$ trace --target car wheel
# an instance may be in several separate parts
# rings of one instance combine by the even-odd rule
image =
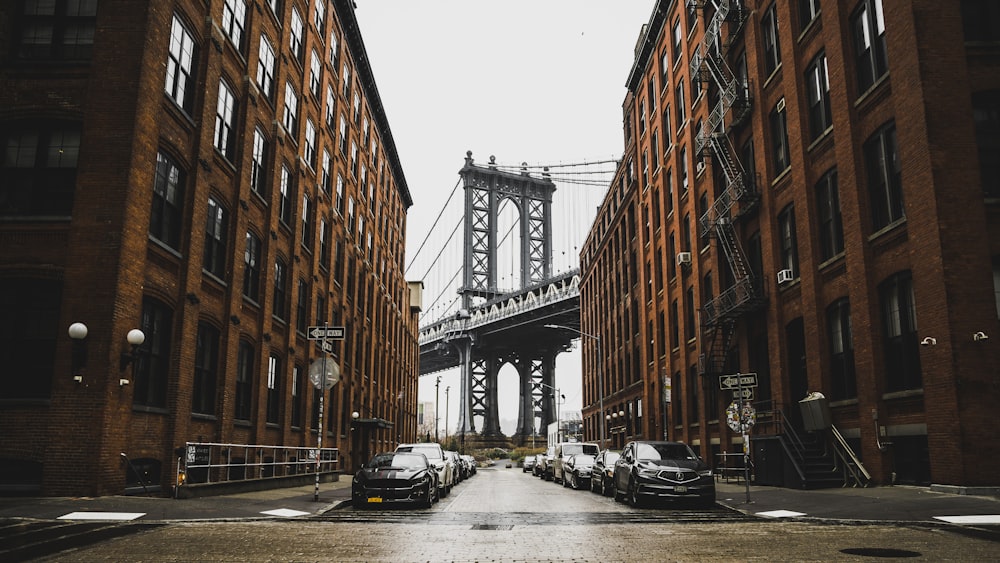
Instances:
[[[591,492],[596,493],[597,493],[597,483],[593,476],[592,476],[590,484],[590,488]]]
[[[617,488],[617,484],[616,482],[612,484],[612,489],[611,489],[613,497],[616,502],[624,502],[625,496],[624,494],[620,492]]]
[[[433,485],[430,483],[426,486],[424,500],[420,505],[421,508],[431,508],[433,504]]]
[[[639,507],[641,504],[641,499],[638,492],[638,486],[634,481],[630,481],[628,487],[628,504],[633,507]]]

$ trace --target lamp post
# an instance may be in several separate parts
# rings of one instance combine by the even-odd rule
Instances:
[[[85,340],[88,334],[88,328],[84,323],[76,322],[70,325],[67,332],[72,340],[72,349],[71,370],[74,382],[83,383],[83,370],[85,369],[87,358],[86,359],[87,352]]]
[[[446,418],[445,429],[445,439],[447,442],[448,436],[449,420],[448,415],[449,417],[449,400],[450,386],[446,386],[446,415],[445,420]]]
[[[439,442],[439,431],[438,427],[439,415],[439,388],[441,380],[441,376],[436,376],[435,391],[436,396],[435,403],[435,442]]]
[[[596,342],[597,350],[597,362],[596,371],[598,382],[598,396],[600,413],[598,417],[599,431],[599,442],[602,448],[605,447],[606,437],[606,428],[604,414],[604,390],[602,368],[602,354],[600,338],[599,336],[587,333],[575,328],[567,326],[554,324],[546,324],[545,327],[552,329],[565,329],[584,337],[592,338]]]
[[[556,411],[557,433],[557,441],[561,441],[561,422],[559,406],[560,407],[559,398],[565,399],[565,395],[562,395],[560,389],[556,388],[551,385],[540,382],[537,384],[556,392],[550,396],[556,399]]]

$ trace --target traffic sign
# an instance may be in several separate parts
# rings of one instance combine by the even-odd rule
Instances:
[[[746,373],[744,374],[737,374],[725,376],[720,376],[720,385],[722,390],[730,390],[749,387],[757,387],[757,373]]]
[[[732,389],[734,399],[735,398],[741,398],[745,400],[749,400],[753,398],[753,388],[749,387],[746,387],[738,389]]]
[[[330,360],[325,359],[316,359],[310,364],[309,371],[310,382],[318,389],[330,389],[340,380],[340,370],[338,364]]]
[[[734,401],[726,408],[727,424],[733,431],[742,433],[746,432],[755,424],[756,414],[755,408],[751,404],[747,403],[743,404],[741,409],[739,402]]]
[[[345,327],[341,326],[310,326],[307,331],[308,339],[311,340],[343,340],[345,337]]]

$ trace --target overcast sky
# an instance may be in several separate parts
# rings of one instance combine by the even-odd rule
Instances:
[[[655,0],[356,0],[356,16],[414,204],[408,212],[407,263],[418,247],[457,181],[466,151],[471,150],[477,163],[486,163],[491,154],[501,163],[557,164],[620,158],[623,148],[622,105],[627,90],[624,85],[634,59],[634,48],[642,27],[649,19]],[[579,352],[558,356],[556,384],[567,398],[562,412],[581,411]],[[512,434],[517,416],[517,377],[511,367],[499,374],[501,430]],[[441,431],[444,435],[445,388],[451,386],[448,421],[453,433],[458,420],[459,384],[457,371],[443,372],[440,389]],[[419,401],[435,401],[435,376],[420,379]]]

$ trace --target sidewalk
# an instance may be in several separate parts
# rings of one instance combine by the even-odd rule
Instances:
[[[996,497],[963,495],[935,492],[926,487],[906,486],[887,486],[867,488],[841,488],[805,490],[750,485],[748,494],[745,483],[731,483],[719,482],[717,486],[717,500],[722,504],[746,514],[769,518],[801,518],[835,520],[858,522],[944,522],[996,526],[1000,526],[1000,500]]]
[[[716,499],[721,504],[746,514],[766,518],[798,518],[856,522],[894,522],[955,523],[985,526],[1000,531],[1000,498],[934,492],[925,487],[899,486],[802,490],[750,485],[748,495],[745,484],[719,482]],[[70,519],[93,519],[126,520],[141,518],[146,521],[207,520],[230,520],[283,517],[309,517],[342,506],[350,501],[351,487],[350,477],[335,482],[321,483],[317,501],[313,485],[180,500],[137,496],[0,498],[0,518],[27,518],[45,520]]]

